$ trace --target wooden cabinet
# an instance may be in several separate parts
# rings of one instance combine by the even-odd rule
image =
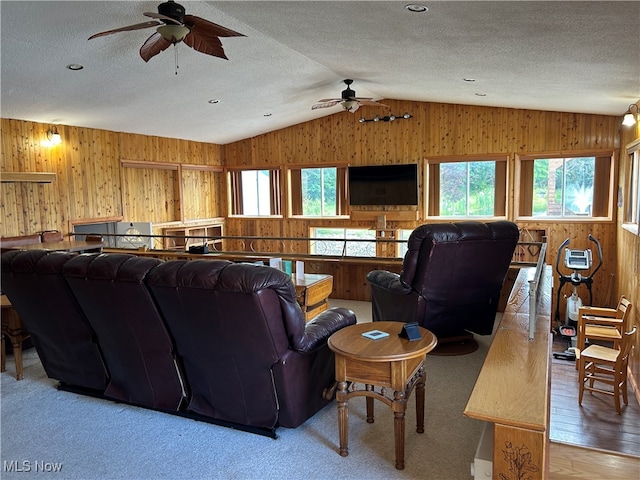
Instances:
[[[550,332],[552,275],[551,266],[546,266],[542,274],[542,284],[536,313],[537,319],[534,340],[529,340],[529,282],[533,277],[534,269],[529,267],[520,269],[503,315],[464,412],[467,417],[488,422],[493,433],[492,479],[523,478],[534,480],[546,480],[549,474],[550,371],[551,365],[550,357],[552,337]]]
[[[329,275],[319,274],[305,274],[303,279],[293,276],[296,293],[296,299],[304,312],[306,321],[309,321],[329,307],[328,298],[332,292],[333,286],[333,277]]]
[[[223,248],[223,242],[222,237],[224,233],[224,222],[221,218],[219,222],[201,225],[186,226],[163,228],[163,233],[166,237],[163,238],[164,249],[182,251],[188,251],[189,247],[198,246],[208,246],[209,251],[221,251]]]

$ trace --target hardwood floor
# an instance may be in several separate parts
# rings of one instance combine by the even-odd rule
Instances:
[[[640,458],[612,454],[552,442],[550,452],[550,465],[549,480],[637,480],[640,476]]]
[[[640,478],[640,405],[629,391],[629,405],[623,408],[621,416],[616,414],[612,397],[601,395],[585,393],[582,407],[577,405],[578,389],[577,373],[574,362],[554,358],[552,362],[550,439],[552,443],[550,453],[550,478],[554,480],[577,479],[630,479]],[[559,338],[554,341],[553,351],[563,351],[567,346],[564,340]]]

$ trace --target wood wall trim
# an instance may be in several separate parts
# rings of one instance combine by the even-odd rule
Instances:
[[[176,163],[172,163],[144,161],[120,160],[121,166],[123,167],[132,168],[155,169],[178,170],[180,164]]]
[[[517,158],[521,161],[527,161],[540,159],[555,158],[581,157],[592,156],[596,157],[603,156],[615,156],[615,150],[611,149],[579,149],[577,150],[546,151],[531,153],[521,153],[517,154]]]
[[[185,170],[202,171],[223,172],[223,166],[211,165],[189,164],[180,164],[180,167]]]
[[[444,163],[465,162],[488,161],[506,162],[510,159],[510,155],[506,153],[502,153],[498,154],[485,154],[477,155],[473,154],[465,155],[443,156],[437,157],[428,157],[425,159],[428,164],[437,164]]]
[[[56,173],[50,172],[2,172],[0,175],[0,182],[5,183],[16,183],[20,182],[35,183],[51,183],[56,180]]]

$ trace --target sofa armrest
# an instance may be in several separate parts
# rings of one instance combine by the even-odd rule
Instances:
[[[341,307],[334,307],[319,314],[305,325],[304,333],[298,345],[294,345],[295,350],[302,353],[313,351],[326,343],[331,334],[345,327],[356,323],[356,317],[354,312],[349,309]]]
[[[398,294],[407,295],[412,292],[412,287],[402,282],[399,274],[383,270],[375,270],[368,273],[366,278],[371,285],[390,292]]]

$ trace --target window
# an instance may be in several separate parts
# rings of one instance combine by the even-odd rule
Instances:
[[[428,160],[428,215],[439,217],[459,217],[463,218],[496,217],[502,217],[506,215],[507,169],[507,157],[495,156],[477,158],[467,157],[450,157]]]
[[[518,206],[520,215],[538,219],[542,218],[567,219],[603,217],[609,216],[609,201],[611,189],[612,153],[607,155],[595,154],[580,155],[526,156],[520,157],[520,197]]]
[[[413,230],[409,229],[401,229],[399,235],[399,239],[404,241],[398,244],[398,257],[404,258],[408,250],[408,240]]]
[[[627,199],[624,203],[624,224],[626,228],[640,235],[640,144],[640,140],[633,143],[626,149],[629,156],[629,165],[626,184],[626,194],[622,197]]]
[[[440,165],[440,215],[447,216],[493,216],[495,201],[495,162],[471,162],[445,163]]]
[[[310,253],[318,255],[354,256],[361,257],[376,257],[375,231],[370,229],[327,228],[321,227],[311,228],[310,236],[315,239],[322,239],[326,238],[328,240],[311,240]]]
[[[289,183],[291,204],[289,213],[293,216],[333,217],[332,216],[348,215],[346,196],[346,167],[337,167],[333,166],[318,168],[293,168],[289,170]]]
[[[281,214],[280,205],[280,171],[275,169],[271,170],[266,169],[262,170],[235,170],[229,172],[230,215],[259,216],[272,216]]]

